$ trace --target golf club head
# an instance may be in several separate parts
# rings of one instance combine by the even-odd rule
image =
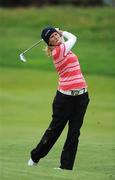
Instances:
[[[21,53],[20,56],[20,60],[24,62],[26,62],[26,59],[23,53]]]

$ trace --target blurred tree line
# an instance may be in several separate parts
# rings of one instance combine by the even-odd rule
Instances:
[[[0,0],[0,6],[5,7],[10,7],[25,6],[36,6],[40,7],[38,6],[49,5],[61,5],[61,4],[63,5],[70,4],[78,6],[78,5],[81,6],[90,6],[101,5],[103,4],[103,0]]]

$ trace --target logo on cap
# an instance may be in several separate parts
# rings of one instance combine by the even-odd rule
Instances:
[[[50,31],[49,29],[45,34],[46,37]]]

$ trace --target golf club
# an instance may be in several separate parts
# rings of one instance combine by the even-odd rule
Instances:
[[[44,40],[42,39],[40,40],[36,43],[34,44],[23,52],[19,55],[21,61],[26,62],[27,61],[24,55],[24,54],[30,50],[35,47],[41,42]]]

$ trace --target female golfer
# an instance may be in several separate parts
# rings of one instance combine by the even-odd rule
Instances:
[[[43,29],[41,35],[42,39],[46,42],[48,46],[47,50],[48,54],[52,56],[53,62],[59,76],[59,83],[55,98],[54,99],[52,107],[53,113],[51,122],[49,126],[46,130],[38,145],[31,151],[31,157],[27,164],[30,166],[37,165],[40,159],[46,156],[57,140],[62,132],[66,124],[68,123],[68,131],[66,140],[61,154],[60,161],[60,166],[56,169],[72,170],[74,164],[75,158],[77,151],[80,133],[80,129],[83,123],[83,119],[89,102],[89,100],[86,82],[82,74],[79,63],[78,58],[71,50],[75,43],[77,38],[72,34],[66,31],[59,31],[52,27],[47,27]]]

